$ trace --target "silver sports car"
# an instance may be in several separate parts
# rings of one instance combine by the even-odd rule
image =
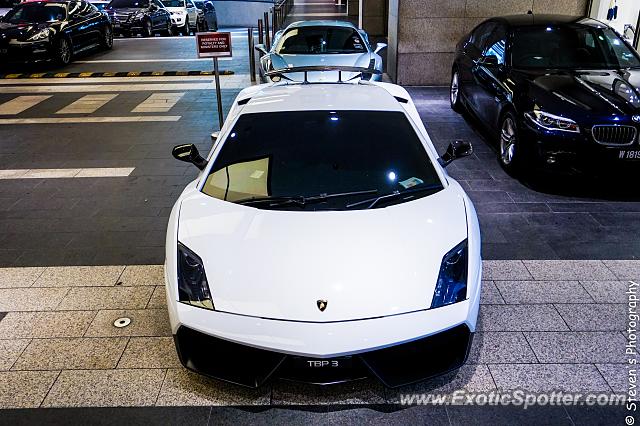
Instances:
[[[256,45],[256,49],[262,54],[260,61],[260,77],[262,82],[268,82],[269,77],[264,74],[270,71],[285,68],[316,66],[345,66],[375,69],[380,72],[376,74],[367,74],[362,77],[374,80],[381,80],[383,68],[383,62],[381,57],[378,53],[388,45],[379,42],[374,50],[370,45],[367,33],[359,29],[350,22],[322,20],[294,22],[276,33],[270,51],[266,50],[264,45]],[[335,81],[339,78],[336,71],[329,72],[310,72],[307,77],[309,81],[319,82],[324,81]],[[305,77],[300,73],[287,74],[288,78],[302,81]],[[344,73],[341,77],[345,80],[357,76],[357,73]],[[280,76],[272,76],[272,80],[278,80]]]

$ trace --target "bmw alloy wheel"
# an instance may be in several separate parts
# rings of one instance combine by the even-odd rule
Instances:
[[[71,47],[69,41],[65,38],[60,38],[58,45],[58,59],[61,64],[65,65],[70,63],[71,59]]]
[[[516,128],[512,117],[509,114],[502,122],[500,138],[500,155],[502,163],[507,167],[513,163],[516,153],[516,144],[517,140],[516,135]]]
[[[104,32],[103,39],[103,47],[107,49],[111,49],[113,45],[113,33],[110,27],[106,27]]]
[[[145,33],[144,36],[147,37],[152,37],[153,35],[153,31],[151,22],[148,20],[146,20],[144,26]]]
[[[453,105],[457,105],[458,101],[459,91],[458,72],[454,72],[452,78],[450,90],[450,96],[451,104]]]

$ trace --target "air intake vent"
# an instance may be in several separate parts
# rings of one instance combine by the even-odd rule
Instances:
[[[594,140],[598,143],[604,145],[622,146],[631,144],[635,141],[637,132],[635,127],[631,126],[617,125],[598,125],[593,127],[592,132]]]

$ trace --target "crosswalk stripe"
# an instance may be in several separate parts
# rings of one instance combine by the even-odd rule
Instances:
[[[36,96],[20,96],[15,98],[0,105],[0,115],[11,115],[18,114],[30,108],[51,97],[50,95],[40,95]]]
[[[64,178],[81,178],[104,177],[128,177],[135,169],[135,167],[128,167],[124,168],[88,168],[66,169],[22,169],[0,170],[0,180],[19,179],[41,179]]]
[[[80,117],[60,117],[38,118],[26,118],[0,119],[0,125],[44,124],[78,124],[101,123],[115,123],[138,122],[175,122],[180,120],[182,116],[162,116],[155,115],[151,116],[122,116],[100,117],[90,117],[86,116]]]
[[[144,112],[167,112],[186,94],[182,92],[180,93],[154,93],[133,109],[131,112],[137,113]]]
[[[56,112],[56,114],[65,114],[88,113],[93,113],[108,102],[115,98],[118,94],[93,94],[84,96]]]
[[[120,92],[147,91],[154,92],[161,91],[194,90],[214,90],[216,85],[209,83],[176,83],[144,84],[107,84],[85,85],[66,85],[54,86],[50,85],[42,86],[12,86],[2,87],[2,93],[6,94],[23,93],[75,93]],[[246,87],[245,82],[241,80],[227,82],[231,84],[220,84],[223,89],[243,88]]]

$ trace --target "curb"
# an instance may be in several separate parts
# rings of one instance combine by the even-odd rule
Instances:
[[[214,76],[214,71],[146,71],[142,72],[76,72],[68,73],[64,72],[32,73],[20,73],[0,74],[0,79],[35,79],[58,78],[84,78],[107,77],[148,77],[171,76]],[[227,70],[221,70],[219,75],[233,75],[235,71]]]

